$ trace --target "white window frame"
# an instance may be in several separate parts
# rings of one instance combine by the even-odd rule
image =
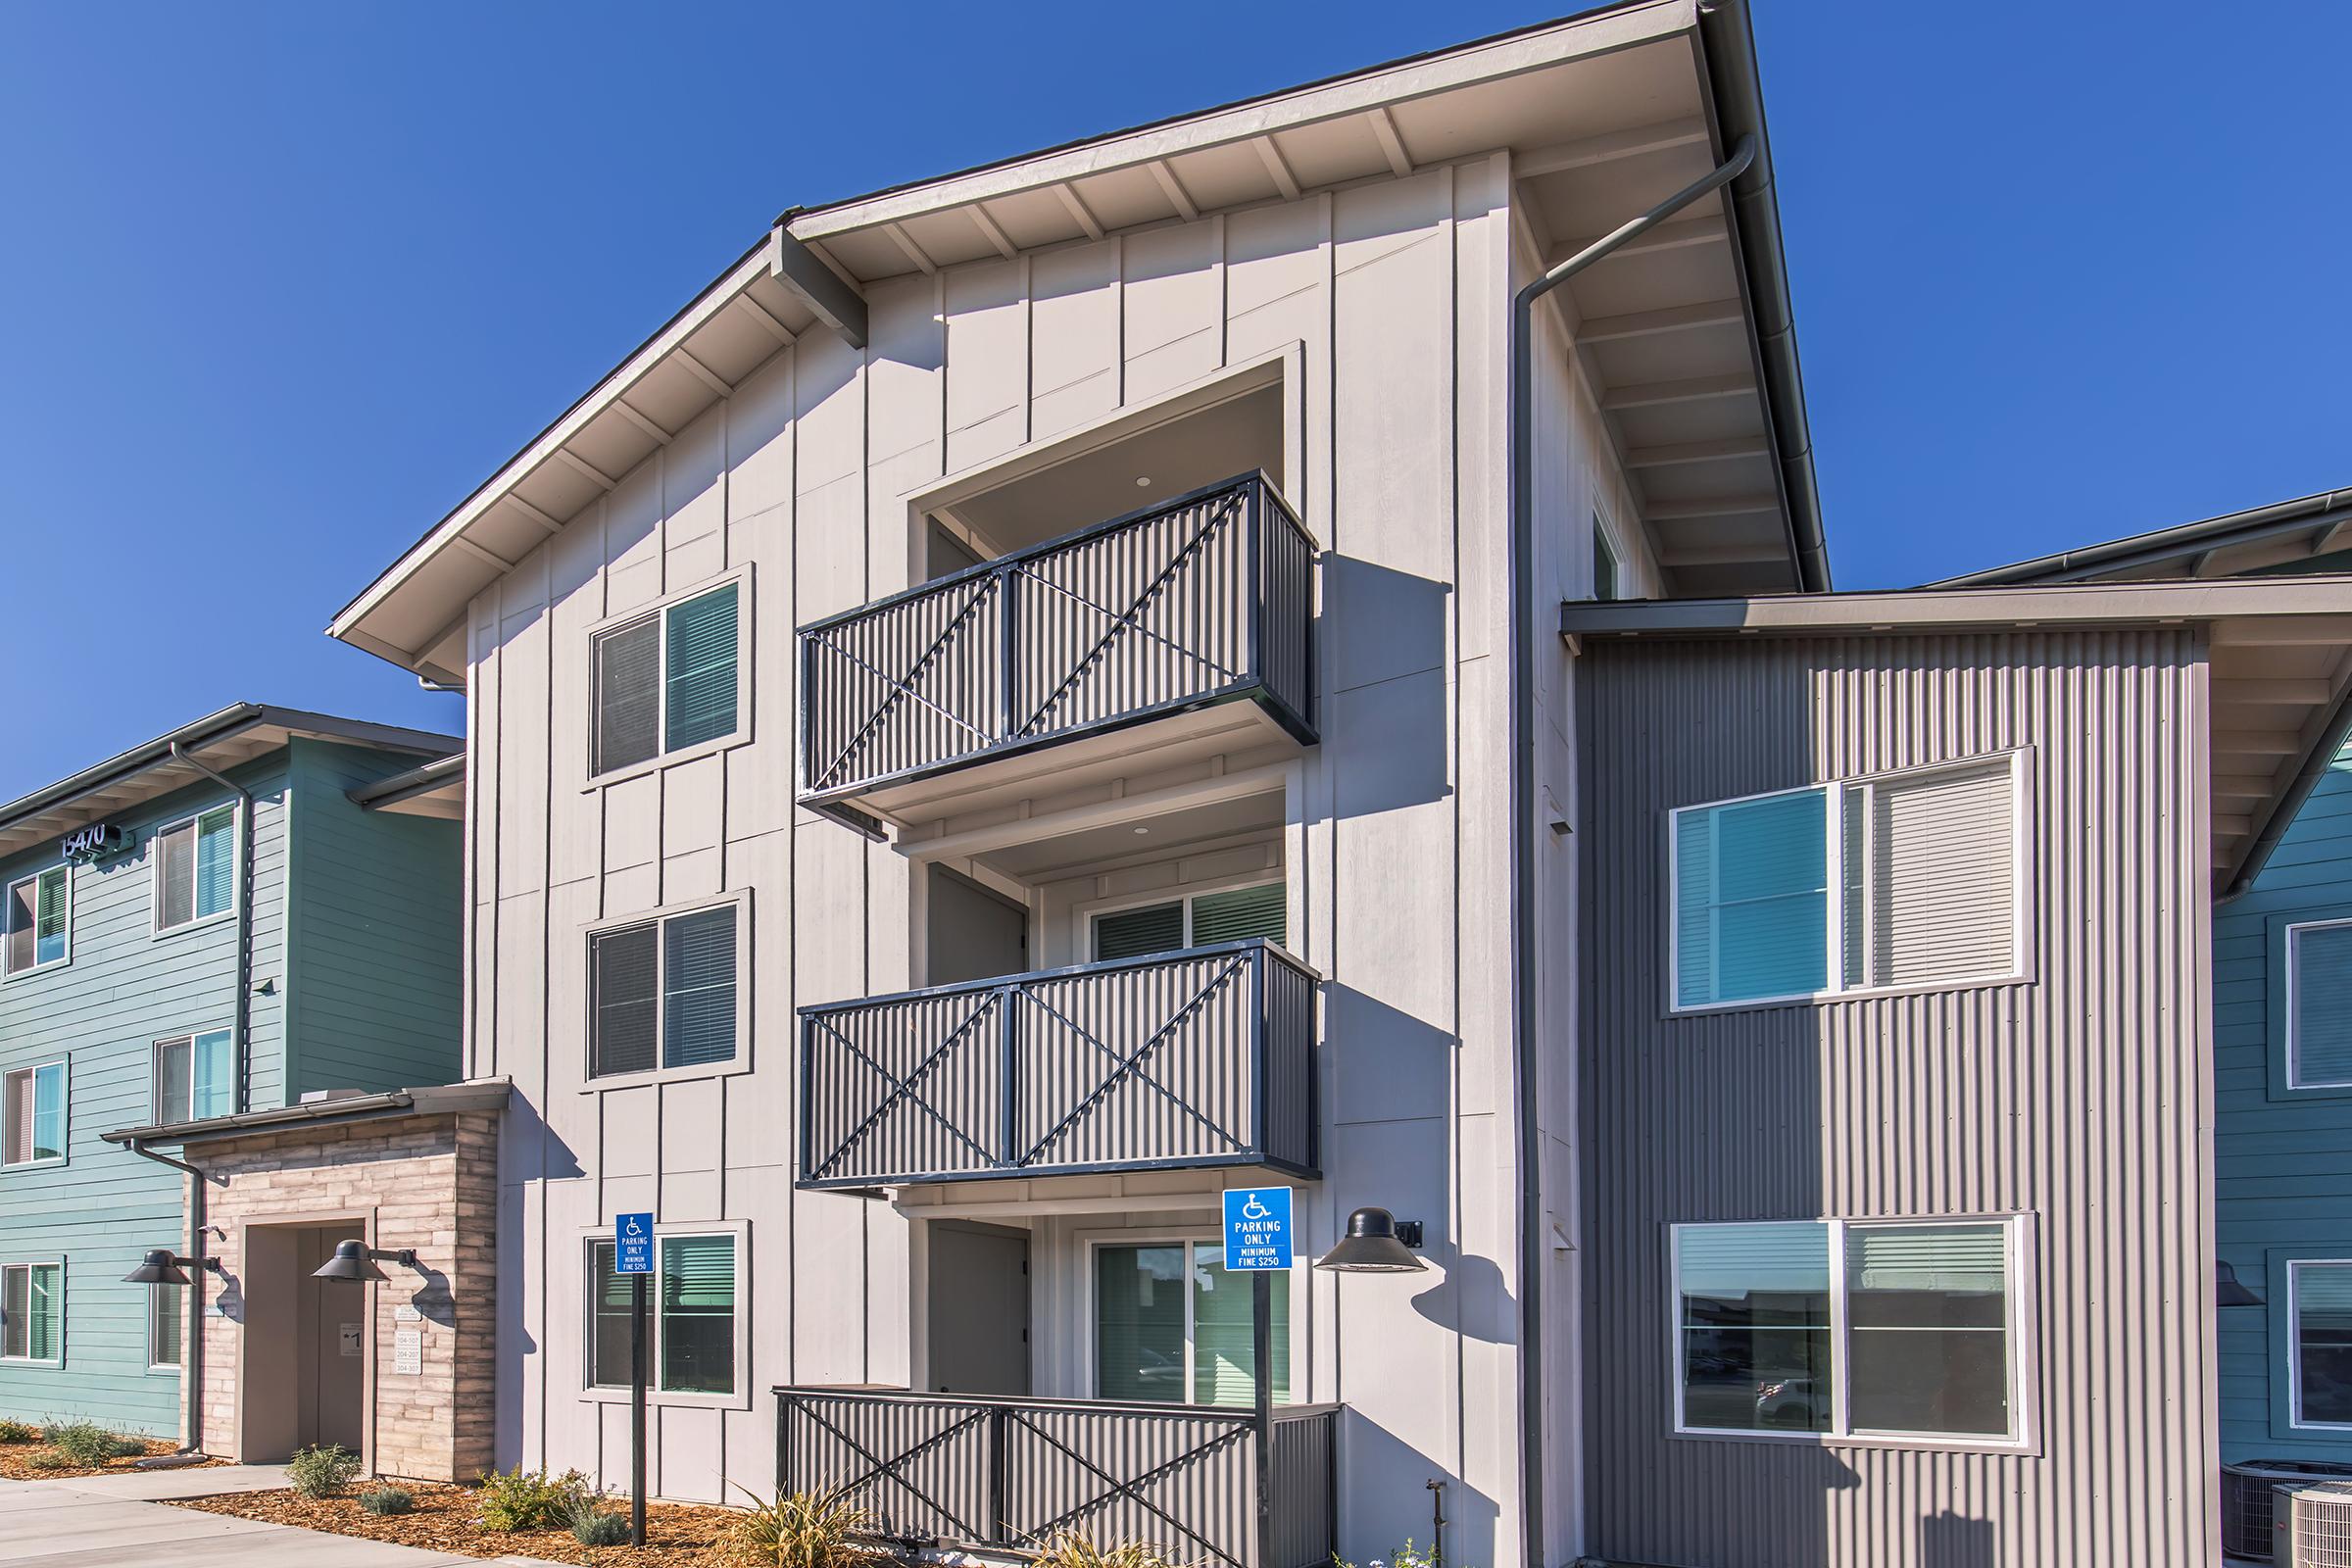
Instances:
[[[0,895],[12,898],[17,888],[62,870],[66,879],[66,951],[62,956],[45,961],[37,960],[22,968],[6,968],[6,933],[4,927],[4,913],[0,913],[0,981],[13,982],[65,967],[72,962],[74,940],[74,863],[62,859],[10,880],[0,890]],[[8,906],[0,902],[0,912]],[[34,906],[37,922],[37,894]],[[37,951],[37,929],[34,943]]]
[[[1591,584],[1592,596],[1596,602],[1621,602],[1638,596],[1626,594],[1627,582],[1628,555],[1618,544],[1613,518],[1603,501],[1596,494],[1592,499],[1591,509],[1594,548],[1608,558],[1611,567],[1611,592],[1605,596],[1600,593],[1597,578]]]
[[[583,794],[749,744],[754,739],[751,673],[754,654],[753,568],[746,564],[610,616],[589,627],[586,636],[586,722]],[[731,585],[737,585],[736,721],[733,731],[673,751],[666,749],[668,664],[667,613],[675,608]],[[663,621],[659,640],[660,667],[657,679],[656,732],[660,748],[652,757],[599,773],[597,769],[598,738],[597,647],[603,637],[658,616]]]
[[[241,871],[248,824],[242,804],[230,796],[158,825],[149,832],[148,856],[150,892],[151,939],[160,940],[206,928],[236,917],[244,892]],[[223,909],[170,926],[162,924],[162,896],[164,880],[162,840],[167,833],[199,821],[225,808],[231,812],[231,855],[230,899]],[[194,849],[192,845],[190,876],[195,876]]]
[[[1665,952],[1665,1009],[1672,1016],[1817,1002],[1933,993],[2026,983],[2034,978],[2032,961],[2034,923],[2027,781],[2033,747],[2020,747],[1914,766],[1846,776],[1796,787],[1670,808],[1666,813]],[[1913,780],[1937,773],[1972,768],[2005,760],[2010,768],[2012,871],[2012,935],[2010,967],[2005,972],[1894,985],[1845,985],[1846,875],[1845,791],[1850,787]],[[1826,942],[1826,989],[1722,1001],[1683,1003],[1679,986],[1679,944],[1681,921],[1679,863],[1680,823],[1683,815],[1766,800],[1811,794],[1825,796]],[[1867,811],[1862,826],[1864,931],[1869,929],[1871,882],[1867,874],[1872,846],[1872,828]]]
[[[1678,1438],[1860,1447],[1925,1448],[2032,1453],[2037,1445],[2030,1392],[2036,1386],[2031,1329],[2033,1315],[2024,1306],[2034,1288],[2034,1216],[2028,1212],[1886,1217],[1682,1222],[1669,1225],[1666,1295],[1670,1340],[1669,1430]],[[1850,1422],[1851,1355],[1846,1274],[1847,1234],[1852,1230],[1997,1224],[2005,1227],[2004,1335],[2007,1352],[2011,1429],[2007,1436],[1898,1432],[1854,1428]],[[1684,1423],[1686,1373],[1680,1257],[1685,1231],[1762,1224],[1810,1224],[1828,1228],[1830,1329],[1833,1423],[1827,1432],[1697,1427]]]
[[[183,1362],[179,1360],[162,1361],[156,1357],[156,1332],[160,1319],[158,1303],[169,1292],[177,1291],[179,1295],[174,1314],[180,1319],[178,1331],[182,1342],[182,1353],[184,1358],[188,1329],[186,1321],[188,1293],[193,1288],[193,1284],[184,1286],[152,1286],[146,1288],[147,1301],[145,1310],[147,1345],[147,1370],[150,1374],[178,1376],[183,1372]]]
[[[21,1075],[37,1079],[37,1074],[53,1067],[59,1071],[61,1082],[60,1107],[61,1111],[60,1152],[52,1157],[10,1161],[5,1158],[5,1137],[0,1134],[0,1173],[62,1167],[70,1163],[71,1101],[71,1075],[68,1056],[60,1056],[0,1072],[0,1116],[5,1114],[7,1081]]]
[[[649,1405],[735,1409],[751,1409],[754,1379],[751,1357],[752,1279],[749,1222],[737,1220],[654,1225],[655,1271],[648,1276],[648,1351],[653,1363],[649,1369],[647,1396]],[[727,1237],[733,1240],[735,1268],[734,1348],[735,1390],[725,1394],[666,1392],[660,1387],[662,1329],[660,1295],[662,1240],[693,1237]],[[595,1384],[596,1250],[599,1244],[612,1245],[615,1240],[612,1223],[581,1233],[580,1258],[582,1346],[580,1377],[582,1402],[626,1405],[632,1398],[630,1386]]]
[[[600,920],[582,928],[580,951],[583,960],[580,982],[587,1026],[582,1030],[579,1094],[594,1094],[658,1082],[710,1078],[749,1072],[753,1068],[752,1001],[753,907],[751,891],[746,889]],[[737,906],[735,930],[736,1050],[726,1061],[676,1067],[661,1065],[664,1042],[663,986],[666,976],[666,942],[658,931],[656,943],[656,1008],[655,1066],[642,1072],[595,1074],[595,938],[648,923],[658,924],[726,905]]]
[[[1200,1409],[1231,1409],[1239,1407],[1202,1404],[1191,1398],[1197,1373],[1197,1332],[1191,1279],[1200,1247],[1223,1247],[1222,1233],[1212,1228],[1099,1233],[1085,1237],[1083,1301],[1079,1350],[1083,1360],[1083,1376],[1088,1397],[1120,1406],[1153,1401],[1112,1400],[1101,1392],[1098,1347],[1101,1303],[1098,1254],[1102,1250],[1182,1246],[1186,1247],[1185,1348],[1182,1399],[1170,1402]],[[1277,1292],[1291,1290],[1291,1277],[1301,1270],[1278,1272],[1272,1287]],[[1298,1299],[1290,1302],[1292,1324],[1301,1321]],[[1298,1368],[1294,1355],[1292,1396],[1297,1398]]]
[[[1209,880],[1187,882],[1151,892],[1082,902],[1073,906],[1074,938],[1080,963],[1093,964],[1095,923],[1100,917],[1171,903],[1182,905],[1183,948],[1193,947],[1194,902],[1196,898],[1288,883],[1284,871],[1278,868],[1270,872],[1261,869]],[[1292,923],[1286,893],[1286,928]]]
[[[68,1273],[65,1256],[61,1255],[14,1260],[0,1264],[0,1306],[5,1302],[5,1277],[9,1272],[53,1266],[56,1270],[57,1335],[57,1353],[54,1357],[15,1356],[0,1354],[0,1365],[50,1367],[62,1367],[66,1362],[66,1345],[68,1329],[68,1307],[67,1298]],[[0,1348],[4,1348],[5,1340],[0,1337]],[[29,1301],[29,1280],[26,1297]]]
[[[153,1124],[164,1125],[162,1052],[166,1047],[184,1044],[187,1048],[186,1098],[190,1120],[204,1119],[197,1116],[193,1078],[197,1041],[210,1035],[224,1034],[229,1037],[232,1074],[235,1070],[236,1041],[233,1027],[215,1026],[191,1029],[152,1040],[150,1051],[150,1117]],[[232,1082],[230,1091],[232,1109],[234,1104],[234,1086]]]
[[[2352,1258],[2295,1258],[2286,1262],[2286,1326],[2288,1396],[2288,1424],[2293,1430],[2331,1433],[2352,1432],[2352,1422],[2327,1422],[2305,1420],[2302,1413],[2301,1360],[2298,1295],[2300,1271],[2307,1267],[2352,1267]]]
[[[2299,1014],[2298,938],[2303,931],[2352,926],[2352,917],[2290,922],[2283,927],[2285,977],[2285,1016],[2283,1023],[2288,1089],[2299,1090],[2352,1088],[2352,1078],[2329,1080],[2305,1078],[2300,1071],[2296,1024]]]

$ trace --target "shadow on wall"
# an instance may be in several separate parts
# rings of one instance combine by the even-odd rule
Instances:
[[[1398,1507],[1382,1509],[1384,1518],[1418,1510],[1418,1520],[1407,1532],[1414,1544],[1425,1552],[1437,1539],[1432,1504],[1441,1499],[1446,1520],[1442,1543],[1444,1563],[1468,1568],[1503,1568],[1515,1560],[1516,1544],[1498,1541],[1499,1507],[1494,1499],[1443,1472],[1426,1454],[1369,1420],[1351,1405],[1342,1412],[1342,1447],[1348,1472],[1401,1478],[1416,1474],[1446,1483],[1442,1494],[1423,1490],[1416,1498],[1395,1499]],[[1348,1560],[1358,1568],[1369,1568],[1371,1558],[1389,1563],[1407,1538],[1363,1542],[1361,1528],[1352,1528],[1344,1512],[1340,1522],[1342,1539],[1355,1550]]]
[[[1921,1522],[1919,1560],[1922,1568],[1991,1568],[1996,1561],[1993,1526],[1990,1521],[1967,1518],[1946,1512],[1930,1516]]]

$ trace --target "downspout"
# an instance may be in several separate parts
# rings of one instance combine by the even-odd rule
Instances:
[[[202,1403],[204,1383],[203,1290],[206,1270],[200,1267],[191,1270],[186,1304],[188,1315],[183,1372],[185,1420],[181,1452],[200,1453],[203,1441]],[[207,1205],[204,1173],[191,1163],[153,1152],[141,1141],[131,1140],[127,1147],[136,1154],[185,1173],[190,1179],[187,1258],[202,1258],[205,1254]]]
[[[1514,955],[1513,1028],[1517,1075],[1520,1248],[1520,1368],[1523,1469],[1523,1561],[1537,1568],[1544,1562],[1542,1506],[1544,1484],[1541,1281],[1544,1258],[1538,1080],[1536,886],[1534,667],[1536,631],[1533,572],[1533,319],[1536,303],[1603,257],[1746,172],[1757,156],[1754,137],[1742,134],[1725,164],[1520,288],[1513,298],[1510,354],[1511,652],[1511,796],[1513,847],[1511,881]]]
[[[252,1008],[255,841],[258,836],[252,793],[197,759],[174,740],[170,747],[172,758],[234,794],[239,806],[239,844],[237,934],[237,980],[234,1017],[235,1039],[235,1075],[233,1112],[242,1112],[250,1108],[248,1088],[251,1058],[250,1031]]]

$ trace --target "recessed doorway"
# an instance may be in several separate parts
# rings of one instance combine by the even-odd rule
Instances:
[[[355,1454],[365,1454],[370,1293],[368,1287],[317,1279],[314,1273],[331,1258],[338,1242],[365,1239],[365,1230],[356,1220],[324,1224],[249,1226],[244,1232],[244,1353],[241,1366],[239,1458],[246,1462],[276,1462],[307,1446],[334,1444]]]

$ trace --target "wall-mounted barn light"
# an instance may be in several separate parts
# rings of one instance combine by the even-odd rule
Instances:
[[[416,1254],[414,1249],[388,1250],[371,1248],[359,1240],[338,1242],[333,1258],[314,1273],[314,1277],[323,1280],[362,1284],[387,1282],[387,1277],[375,1264],[375,1260],[391,1260],[412,1269],[416,1267]]]

